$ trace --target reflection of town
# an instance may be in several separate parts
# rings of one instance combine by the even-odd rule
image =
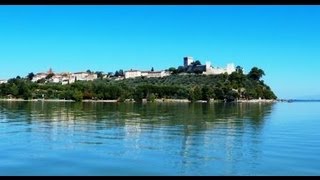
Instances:
[[[211,167],[213,162],[222,161],[234,161],[235,163],[228,163],[229,166],[232,164],[254,158],[259,158],[259,141],[264,123],[271,112],[273,104],[236,103],[190,104],[186,103],[176,104],[165,103],[161,104],[132,104],[121,103],[117,104],[109,103],[71,103],[61,102],[57,103],[41,102],[1,102],[0,105],[2,119],[11,120],[23,116],[26,123],[32,124],[31,131],[45,131],[47,140],[58,140],[63,134],[67,140],[70,137],[70,144],[83,143],[107,144],[111,139],[119,146],[123,146],[126,150],[120,154],[128,156],[133,156],[139,154],[143,149],[150,148],[166,154],[170,154],[166,160],[170,162],[170,156],[179,156],[182,162],[174,162],[175,166],[179,166],[187,172],[189,167],[196,167],[193,165],[199,163],[199,172],[203,166]],[[215,172],[220,168],[227,172],[221,172],[233,174],[232,170],[237,168],[232,167],[220,167],[217,165]],[[87,137],[83,139],[74,137],[85,135]],[[246,157],[249,153],[252,157]],[[88,136],[92,138],[88,141]],[[248,131],[252,133],[243,133]],[[243,154],[234,154],[239,152]],[[47,128],[39,128],[44,126]]]

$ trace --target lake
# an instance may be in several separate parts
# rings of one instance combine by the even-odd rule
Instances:
[[[87,103],[47,102],[0,102],[0,175],[150,175],[197,175],[320,175],[320,102],[270,103],[215,103],[211,104],[191,103],[155,103],[140,104],[128,103]]]

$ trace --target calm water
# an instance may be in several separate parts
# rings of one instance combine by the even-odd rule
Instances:
[[[80,103],[0,102],[0,175],[320,175],[320,102],[279,103],[271,104],[226,104],[222,103],[212,104],[124,104],[102,103]]]

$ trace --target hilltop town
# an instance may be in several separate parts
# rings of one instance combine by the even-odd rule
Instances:
[[[203,66],[199,60],[195,61],[192,57],[183,57],[183,65],[176,68],[172,67],[168,69],[159,71],[154,71],[152,66],[152,69],[148,71],[140,70],[134,70],[132,69],[124,71],[122,70],[116,71],[115,73],[111,73],[105,74],[101,71],[95,72],[88,70],[84,72],[73,72],[75,73],[68,72],[56,73],[50,68],[47,72],[33,73],[28,74],[27,78],[29,78],[32,82],[39,83],[59,83],[63,85],[71,84],[77,81],[93,81],[97,79],[106,79],[121,80],[125,79],[141,77],[150,78],[158,78],[172,75],[177,74],[181,75],[192,74],[197,74],[212,75],[223,74],[225,73],[230,74],[236,70],[235,65],[231,63],[232,64],[227,64],[226,68],[214,67],[212,66],[210,61],[208,61]],[[8,82],[6,80],[0,80],[0,84]]]
[[[149,71],[139,70],[120,70],[113,73],[94,72],[90,70],[83,72],[71,72],[55,73],[51,68],[46,72],[36,73],[38,74],[29,73],[26,77],[22,78],[18,76],[2,82],[0,85],[0,99],[46,100],[79,101],[109,101],[111,100],[116,102],[129,101],[139,102],[145,99],[149,101],[162,101],[170,99],[177,101],[209,101],[215,100],[222,101],[243,101],[258,99],[264,99],[271,100],[278,99],[269,86],[261,79],[265,74],[263,70],[254,66],[247,75],[242,67],[232,64],[227,64],[225,68],[213,67],[209,61],[203,65],[199,60],[195,60],[191,57],[184,57],[182,65],[176,68],[172,67],[165,70],[155,71],[153,67]]]

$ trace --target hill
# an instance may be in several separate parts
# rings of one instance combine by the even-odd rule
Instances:
[[[15,98],[34,99],[40,98],[51,99],[70,99],[78,101],[85,99],[94,99],[98,100],[115,99],[122,101],[126,99],[133,99],[139,101],[145,98],[151,101],[158,98],[188,99],[192,101],[213,99],[231,101],[238,99],[275,99],[277,98],[269,86],[265,84],[261,78],[264,74],[263,70],[255,67],[246,75],[243,73],[241,68],[237,68],[237,71],[230,74],[209,75],[195,74],[176,74],[160,78],[145,78],[141,77],[132,79],[117,80],[107,79],[103,79],[92,81],[78,81],[74,83],[65,85],[54,83],[47,83],[43,84],[31,82],[28,78],[15,78],[8,80],[8,83],[0,84],[0,98],[6,98],[11,97]]]

